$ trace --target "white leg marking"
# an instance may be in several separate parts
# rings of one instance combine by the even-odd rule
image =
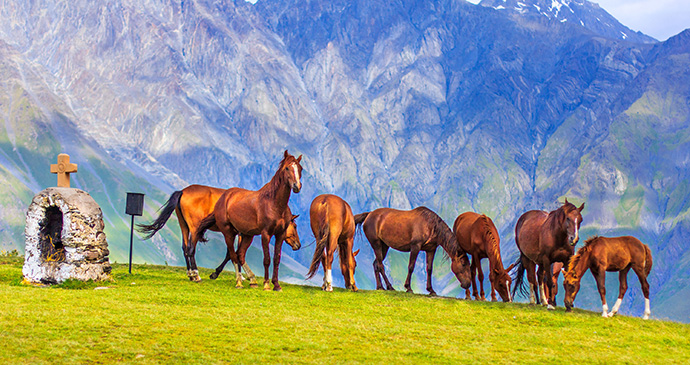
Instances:
[[[510,283],[507,279],[506,281],[506,285],[508,289],[508,296],[509,302],[512,302],[512,295],[510,289],[510,285],[509,285]]]
[[[645,298],[645,309],[643,319],[649,319],[649,317],[651,313],[650,304],[650,300],[647,298]]]
[[[602,306],[602,316],[605,318],[609,317],[608,314],[608,309],[609,309],[607,304],[605,302]]]
[[[548,299],[546,298],[545,291],[544,289],[545,285],[543,282],[540,286],[540,296],[542,303],[543,306],[546,306],[548,303]]]
[[[622,298],[618,298],[613,307],[611,311],[608,315],[610,317],[614,316],[618,311],[622,302]]]
[[[536,302],[534,291],[532,286],[530,283],[529,287],[530,293],[530,304],[535,304]]]
[[[325,290],[330,292],[330,291],[334,290],[332,288],[332,271],[329,269],[327,269],[326,272],[326,283],[327,285]]]

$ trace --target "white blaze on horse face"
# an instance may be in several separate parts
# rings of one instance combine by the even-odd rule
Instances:
[[[292,166],[294,172],[295,180],[296,178],[296,182],[301,188],[301,177],[296,163],[293,163]]]

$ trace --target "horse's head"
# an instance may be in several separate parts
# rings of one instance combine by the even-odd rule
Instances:
[[[354,254],[349,256],[348,265],[348,267],[349,275],[345,276],[345,285],[347,289],[350,289],[354,291],[358,291],[358,289],[355,284],[354,280],[355,270],[357,265],[356,262],[355,258],[358,254],[360,250],[359,249],[352,253]],[[352,278],[352,280],[349,279]]]
[[[573,307],[574,300],[580,288],[580,281],[577,276],[574,269],[572,269],[565,273],[564,280],[564,290],[565,288],[564,304],[566,308],[566,312],[570,312]]]
[[[451,269],[459,281],[463,289],[468,289],[471,284],[470,262],[466,253],[463,253],[452,258]]]
[[[286,149],[284,153],[284,158],[281,164],[282,172],[287,179],[288,184],[294,193],[299,193],[302,187],[301,180],[302,168],[301,164],[302,155],[296,158],[289,154]]]
[[[300,215],[292,215],[291,220],[286,230],[285,238],[285,242],[289,244],[294,251],[300,249],[301,245],[297,231],[297,226],[294,220]]]
[[[582,211],[584,207],[584,203],[578,208],[571,203],[569,203],[566,198],[564,205],[560,208],[563,209],[563,213],[561,217],[561,225],[565,228],[567,235],[568,242],[571,246],[575,246],[579,240],[579,230],[582,219],[581,211]]]
[[[491,272],[490,277],[491,282],[494,283],[495,288],[501,297],[504,302],[512,302],[512,299],[510,291],[510,287],[512,283],[512,279],[508,273],[512,266],[505,270],[501,274],[498,269],[495,269]]]

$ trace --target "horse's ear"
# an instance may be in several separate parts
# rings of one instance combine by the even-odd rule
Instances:
[[[567,205],[569,203],[567,199],[567,196],[565,199],[564,205]],[[287,151],[286,152],[287,154]]]
[[[295,222],[294,221],[299,217],[299,213],[298,215],[293,215],[291,219],[291,221]]]
[[[297,158],[297,162],[300,163],[302,158],[302,155],[301,155]]]
[[[513,268],[515,265],[515,263],[511,264],[508,268],[505,269],[506,272],[510,272]]]
[[[585,203],[583,201],[582,205],[578,208],[579,213],[580,212],[584,209]]]
[[[287,148],[284,152],[284,158],[287,158],[289,155]]]
[[[356,257],[360,251],[360,249],[356,250],[353,254],[353,257]]]

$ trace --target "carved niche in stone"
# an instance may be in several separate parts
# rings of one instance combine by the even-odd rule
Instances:
[[[103,215],[99,206],[89,194],[79,189],[60,187],[54,187],[43,190],[35,196],[27,211],[25,232],[26,242],[23,272],[25,280],[36,283],[60,283],[67,279],[90,280],[105,280],[110,278],[111,267],[108,258],[109,252],[104,229]]]

